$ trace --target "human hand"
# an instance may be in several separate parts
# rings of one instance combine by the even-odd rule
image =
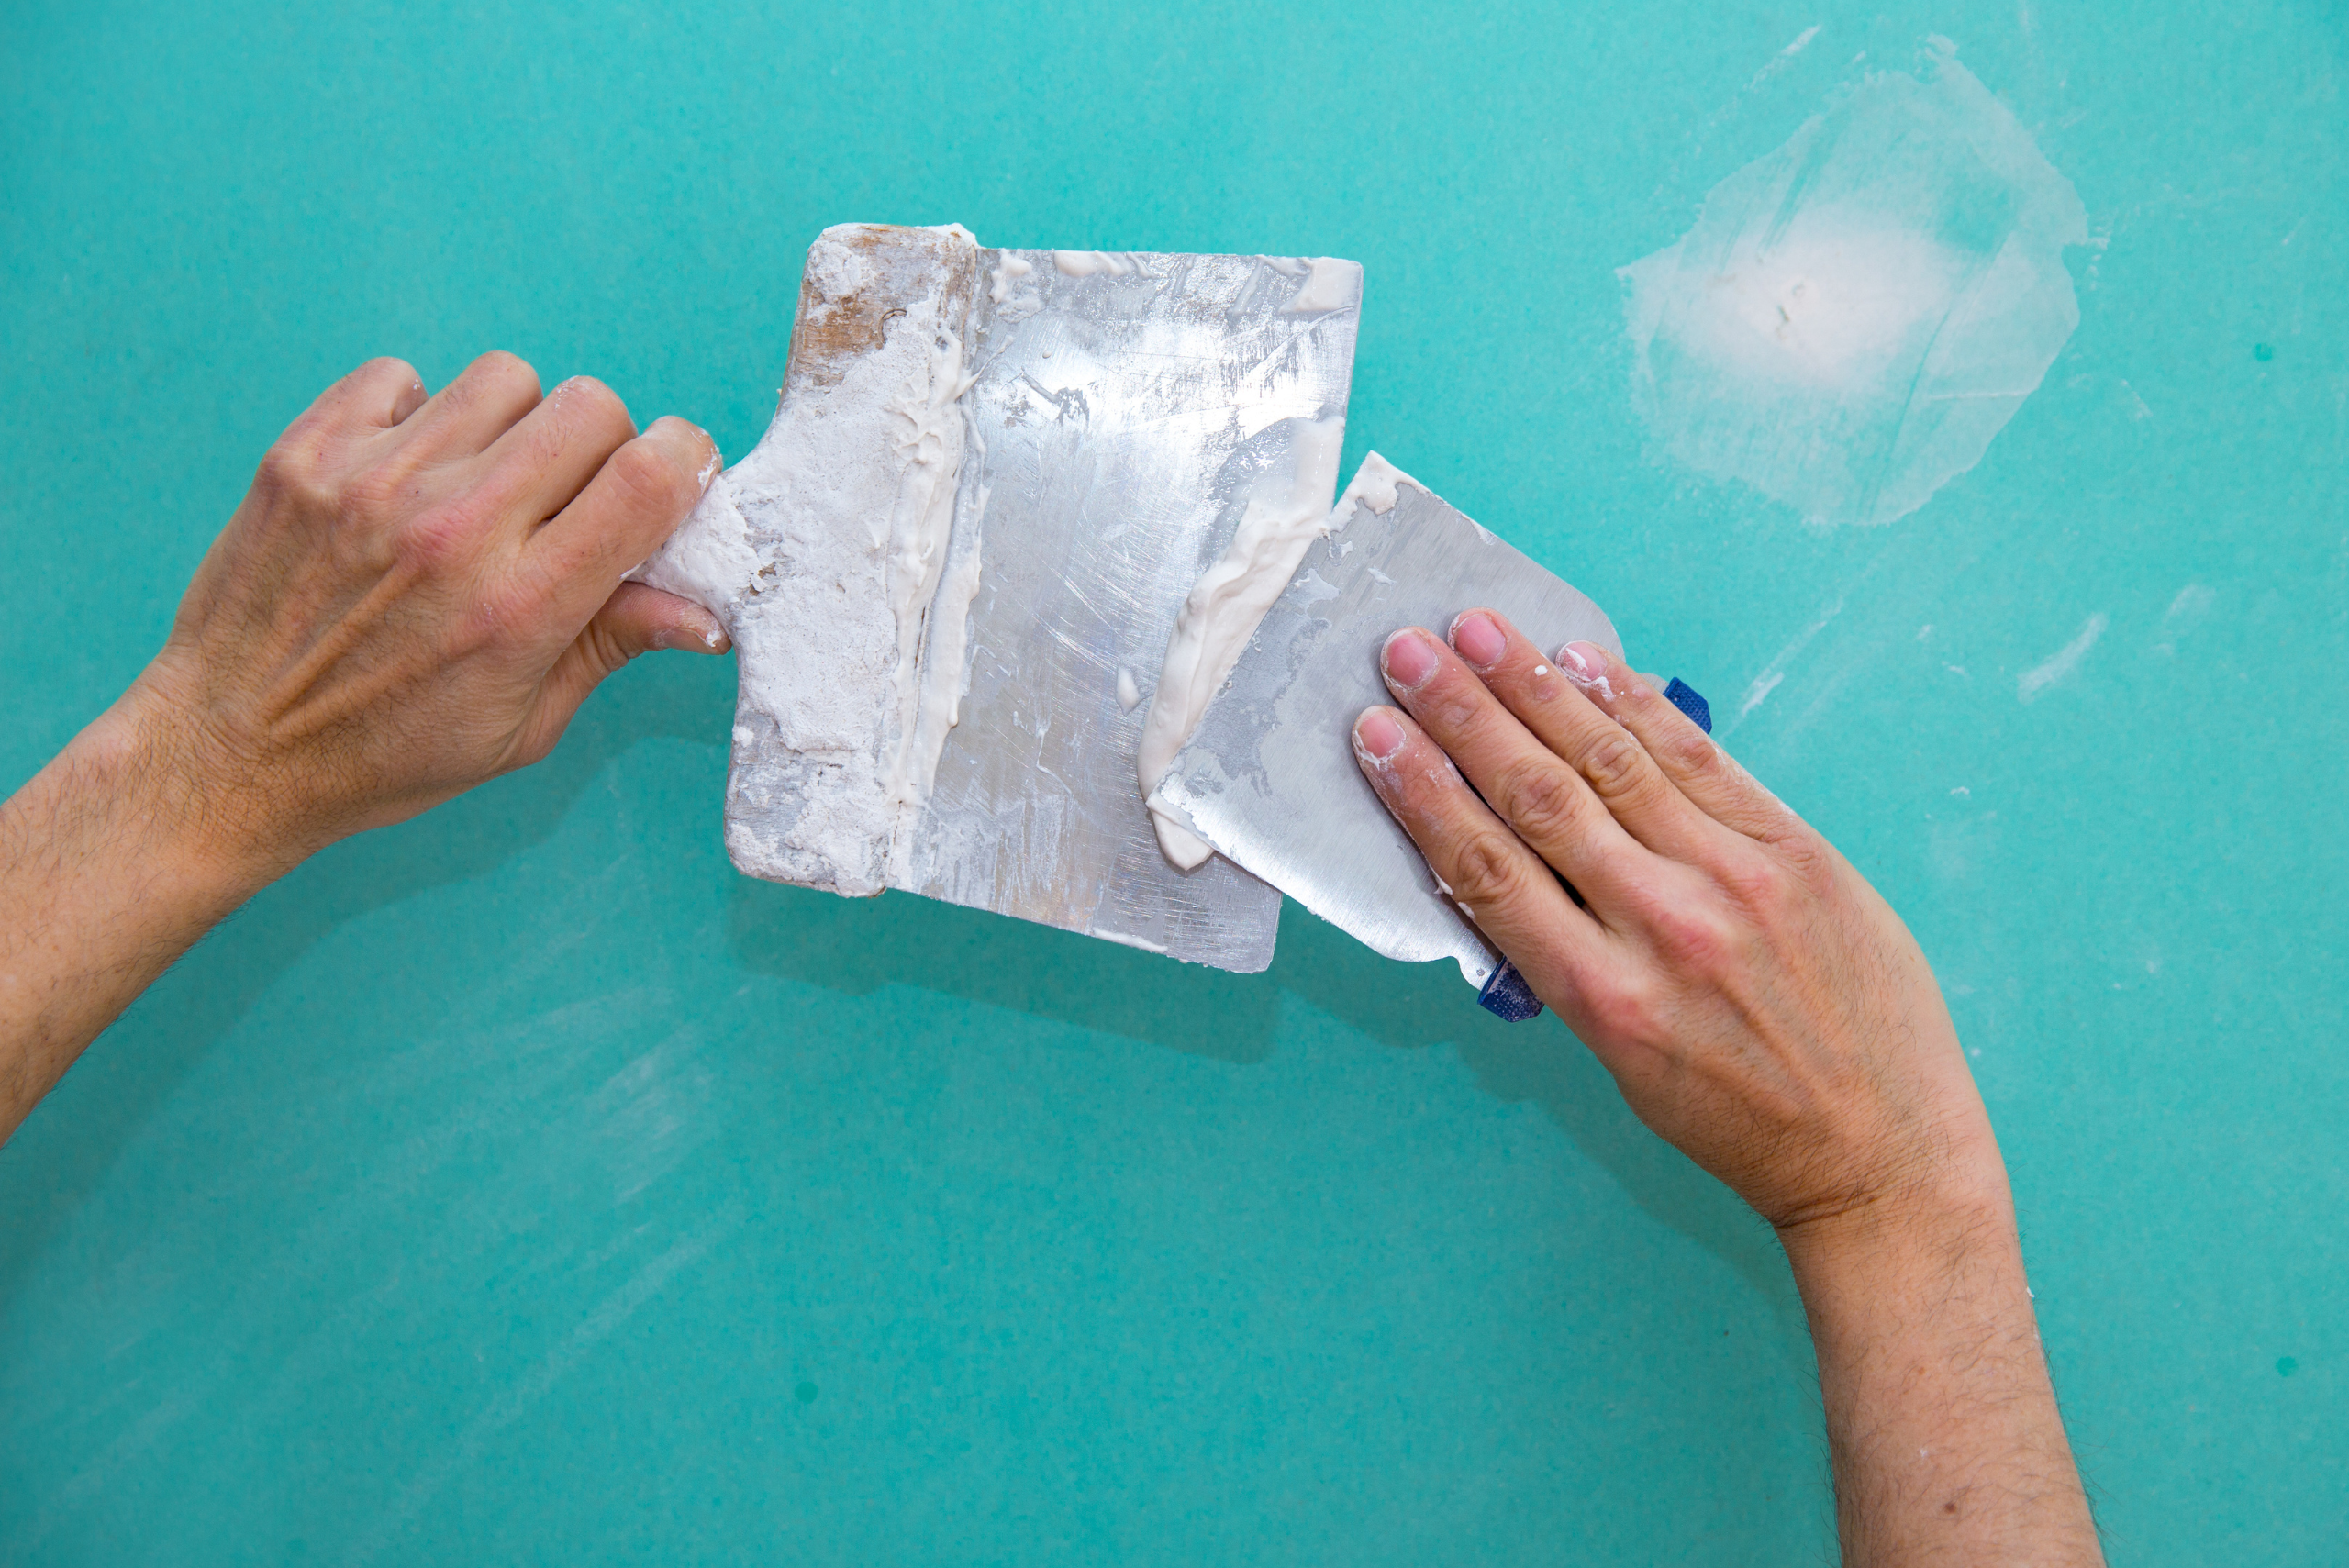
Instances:
[[[1908,1212],[2001,1214],[2007,1203],[2004,1168],[1935,979],[1899,918],[1838,852],[1640,677],[1592,644],[1573,644],[1553,662],[1494,611],[1471,611],[1454,623],[1450,646],[1419,628],[1396,633],[1381,653],[1387,683],[1405,710],[1367,709],[1353,732],[1360,765],[1462,908],[1610,1071],[1637,1116],[1739,1194],[1782,1233],[1896,1223]]]
[[[434,397],[403,362],[372,361],[328,390],[272,447],[250,492],[199,567],[165,646],[124,695],[0,807],[0,1142],[7,1137],[91,1040],[203,932],[310,852],[344,835],[399,820],[549,751],[590,689],[630,657],[656,646],[725,651],[725,631],[703,607],[620,578],[658,547],[707,489],[719,461],[708,436],[683,420],[662,419],[640,437],[618,398],[595,381],[572,380],[541,400],[536,373],[513,355],[488,354]]]
[[[706,609],[621,577],[657,548],[696,502],[719,466],[711,439],[686,421],[664,417],[640,436],[619,398],[593,379],[569,380],[541,400],[537,374],[516,356],[492,352],[431,397],[406,363],[376,359],[329,388],[278,440],[184,595],[167,645],[108,717],[142,758],[161,811],[197,825],[210,851],[244,868],[257,885],[334,839],[406,818],[481,782],[547,754],[590,689],[634,655],[659,647],[724,652],[726,634]]]

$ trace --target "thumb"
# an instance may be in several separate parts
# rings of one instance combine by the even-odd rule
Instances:
[[[690,600],[639,583],[622,583],[557,660],[540,685],[537,712],[519,749],[518,763],[533,762],[551,750],[581,704],[601,681],[641,653],[658,650],[681,650],[711,654],[729,652],[732,645],[724,627],[713,613]]]

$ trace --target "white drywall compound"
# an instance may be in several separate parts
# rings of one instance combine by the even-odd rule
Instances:
[[[1920,507],[1944,482],[1972,467],[2042,378],[2079,319],[2063,249],[2087,239],[2083,205],[2008,109],[1936,39],[1916,74],[1876,73],[1840,93],[1776,150],[1730,175],[1709,194],[1695,227],[1678,242],[1625,268],[1635,406],[1660,453],[1710,477],[1745,482],[1822,524],[1888,522]]]

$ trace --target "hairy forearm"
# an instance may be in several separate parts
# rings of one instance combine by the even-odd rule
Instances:
[[[1853,1216],[1841,1224],[1784,1237],[1808,1310],[1819,1362],[1845,1563],[1873,1565],[2011,1563],[2073,1567],[2104,1561],[2049,1382],[2009,1206],[1978,1199],[1919,1214]]]
[[[176,765],[142,692],[136,688],[0,807],[0,1141],[5,1141],[88,1044],[161,972],[268,879],[267,874],[220,852],[206,832],[203,794]]]

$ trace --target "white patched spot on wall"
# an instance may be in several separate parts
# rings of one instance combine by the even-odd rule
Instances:
[[[1622,269],[1634,359],[1633,400],[1658,454],[1710,477],[1746,483],[1822,524],[1890,522],[1922,506],[1943,483],[1972,467],[2040,381],[2079,320],[2064,248],[2087,241],[2086,214],[2076,193],[2002,104],[1955,60],[1954,46],[1934,39],[1915,74],[1876,73],[1842,90],[1777,150],[1731,174],[1709,194],[1695,227],[1676,243]]]

